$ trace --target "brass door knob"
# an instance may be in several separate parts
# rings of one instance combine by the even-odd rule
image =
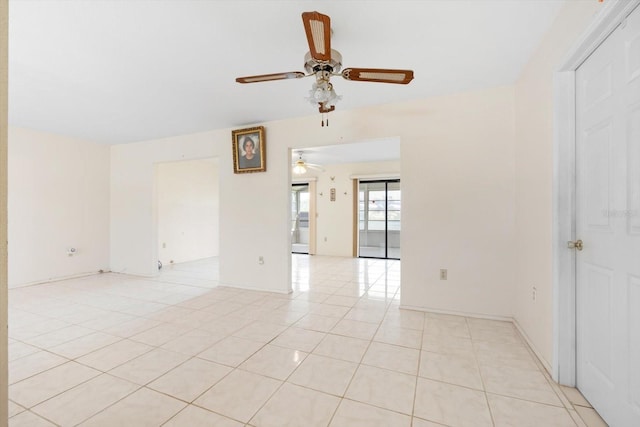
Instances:
[[[582,251],[583,249],[583,241],[581,240],[577,240],[575,241],[569,241],[567,242],[569,250],[570,249],[575,249],[579,251]]]

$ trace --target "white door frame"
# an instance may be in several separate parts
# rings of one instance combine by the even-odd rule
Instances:
[[[607,0],[593,21],[567,55],[554,76],[554,103],[553,227],[553,293],[554,311],[553,334],[554,339],[553,370],[552,375],[555,381],[568,386],[576,386],[576,296],[575,251],[567,249],[567,242],[575,239],[575,187],[575,130],[576,124],[575,73],[578,68],[634,9],[640,4],[640,0]]]

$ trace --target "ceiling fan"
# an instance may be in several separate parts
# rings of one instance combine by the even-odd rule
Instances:
[[[321,165],[306,162],[302,157],[304,152],[302,151],[298,151],[298,160],[294,161],[292,165],[292,172],[296,175],[300,175],[306,173],[308,169],[312,169],[320,171],[324,171]]]
[[[314,105],[319,105],[319,113],[324,114],[335,110],[335,104],[341,97],[336,94],[330,81],[331,76],[342,76],[345,80],[383,83],[408,84],[413,78],[413,70],[362,68],[346,68],[340,72],[342,65],[342,56],[338,51],[331,49],[331,29],[329,16],[314,11],[301,13],[307,39],[310,51],[306,53],[304,66],[307,74],[297,71],[241,77],[235,79],[237,83],[253,83],[277,80],[294,79],[315,76],[316,80],[312,87],[308,100]],[[324,127],[324,118],[322,123]]]

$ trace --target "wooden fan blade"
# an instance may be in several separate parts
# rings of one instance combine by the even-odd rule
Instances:
[[[305,31],[309,46],[311,56],[317,61],[331,61],[330,20],[329,16],[321,14],[318,12],[303,12],[302,17]]]
[[[236,78],[236,82],[241,83],[251,83],[268,81],[289,79],[300,78],[305,77],[305,74],[301,72],[287,72],[281,73],[259,75],[242,77]]]
[[[381,69],[365,68],[347,68],[342,71],[342,75],[345,79],[355,81],[379,82],[383,83],[408,84],[413,78],[413,70],[407,70]]]

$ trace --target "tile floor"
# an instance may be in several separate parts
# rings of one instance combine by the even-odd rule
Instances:
[[[510,323],[420,312],[399,309],[400,262],[293,255],[293,294],[284,295],[234,289],[218,284],[216,259],[164,267],[160,276],[152,280],[111,273],[10,290],[9,390],[10,426],[254,426],[343,426],[347,427],[404,426],[595,426],[604,424],[575,389],[562,388],[553,383]]]

